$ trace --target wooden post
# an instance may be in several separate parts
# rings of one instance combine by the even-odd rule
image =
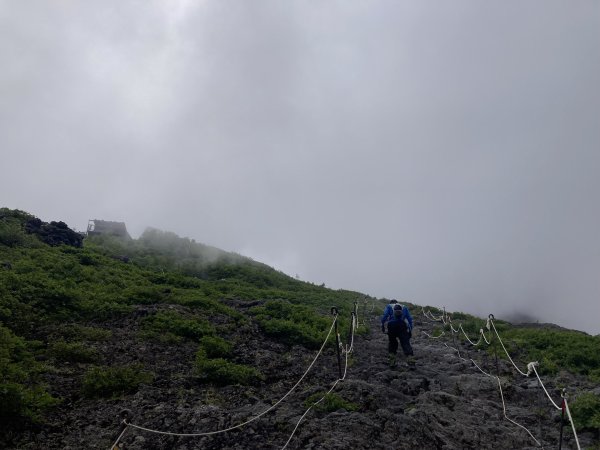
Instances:
[[[340,350],[340,346],[338,328],[337,318],[338,316],[338,311],[336,307],[332,307],[331,310],[332,315],[334,315],[334,324],[335,328],[334,330],[336,337],[336,345],[337,355],[338,365],[339,379],[343,378],[342,377],[341,357]]]

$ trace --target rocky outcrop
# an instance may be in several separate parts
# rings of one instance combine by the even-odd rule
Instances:
[[[30,218],[25,224],[25,229],[28,233],[37,235],[44,242],[50,245],[55,246],[63,244],[75,247],[82,247],[83,237],[81,234],[69,228],[66,223],[59,221],[58,222],[52,221],[48,223],[42,221],[38,218]]]

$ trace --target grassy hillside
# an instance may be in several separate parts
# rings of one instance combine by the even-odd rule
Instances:
[[[141,385],[157,384],[163,386],[183,377],[192,378],[195,386],[247,385],[258,388],[277,379],[278,366],[267,367],[238,349],[251,349],[249,342],[264,340],[311,349],[318,349],[331,323],[330,307],[339,308],[341,333],[347,333],[349,314],[357,300],[361,308],[365,299],[376,300],[357,292],[336,290],[300,281],[253,260],[162,231],[149,229],[138,239],[123,239],[106,236],[83,238],[61,222],[44,223],[25,212],[1,208],[0,216],[0,420],[14,430],[41,423],[57,408],[68,408],[81,399],[112,399],[134,394]],[[523,361],[539,360],[541,373],[552,375],[563,369],[600,382],[600,338],[569,330],[514,327],[498,321],[498,326],[511,352]],[[584,396],[579,410],[582,426],[594,430],[600,429],[600,396]],[[476,334],[484,322],[480,319],[464,314],[454,314],[467,332]]]
[[[186,341],[197,346],[194,362],[201,383],[253,383],[263,379],[259,368],[238,364],[233,354],[230,341],[249,322],[257,323],[263,332],[274,339],[311,348],[318,347],[329,324],[330,307],[335,304],[341,312],[349,313],[355,301],[366,297],[356,292],[329,289],[294,279],[261,263],[158,230],[147,230],[138,240],[126,240],[113,237],[99,236],[66,245],[55,239],[49,244],[44,239],[65,227],[45,224],[45,235],[36,232],[28,223],[37,220],[26,212],[0,209],[0,369],[2,377],[0,388],[0,418],[11,421],[41,421],[45,410],[61,402],[60,387],[51,385],[71,376],[82,395],[108,397],[134,392],[139,384],[153,382],[153,368],[137,364],[123,368],[109,365],[110,351],[102,351],[113,339],[115,323],[127,319],[137,328],[137,345],[153,341],[173,348]],[[348,326],[342,317],[341,327]]]

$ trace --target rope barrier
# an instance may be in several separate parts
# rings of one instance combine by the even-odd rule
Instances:
[[[422,308],[421,307],[424,316],[429,319],[437,322],[441,322],[444,323],[444,317],[443,315],[436,318],[430,311],[426,311]]]
[[[459,325],[459,330],[461,330],[463,334],[469,343],[473,346],[478,346],[481,341],[481,333],[483,333],[483,331],[484,330],[480,329],[480,334],[479,339],[476,344],[472,342],[469,337],[466,333],[462,326],[462,324]]]
[[[494,324],[493,315],[489,315],[486,326],[490,333],[489,342],[482,327],[479,331],[480,336],[477,343],[473,343],[465,331],[461,324],[455,329],[450,315],[443,309],[442,317],[436,318],[432,313],[421,308],[424,317],[431,320],[449,325],[454,340],[454,333],[462,332],[469,343],[474,346],[479,345],[482,338],[489,346],[492,340],[492,329],[499,341],[508,359],[520,374],[528,377],[534,373],[547,396],[555,408],[565,411],[570,422],[578,449],[581,449],[565,394],[563,397],[563,408],[559,407],[550,396],[536,370],[537,362],[530,362],[527,366],[527,373],[523,372],[515,363],[508,352]],[[333,321],[324,341],[316,355],[304,373],[288,392],[275,403],[262,412],[240,424],[219,430],[199,433],[177,433],[152,429],[129,423],[126,418],[122,420],[123,429],[110,449],[114,450],[117,446],[129,427],[156,434],[185,437],[202,436],[208,436],[226,432],[242,427],[260,418],[275,408],[296,389],[312,368],[322,353],[337,322],[338,313],[336,309]],[[320,403],[335,389],[338,384],[346,379],[348,367],[348,355],[354,351],[354,337],[359,325],[356,301],[351,317],[349,344],[342,346],[336,326],[336,336],[339,343],[338,347],[345,356],[345,365],[343,375],[336,379],[330,389],[318,400],[308,407],[297,422],[291,434],[281,450],[286,449],[304,419],[313,407]],[[504,417],[510,422],[526,431],[538,446],[542,445],[526,427],[508,417],[500,377],[492,375],[486,372],[472,359],[466,359],[461,356],[459,349],[450,346],[444,342],[446,347],[457,352],[459,358],[464,361],[470,361],[480,372],[488,377],[496,378],[501,398]],[[433,336],[422,330],[420,331],[431,339],[438,339],[446,334],[443,330],[439,336]]]
[[[470,360],[476,368],[480,371],[485,375],[489,377],[494,377],[494,375],[492,375],[486,372],[482,369],[479,366],[473,359],[470,359]]]
[[[346,349],[343,349],[343,352],[350,353],[353,351],[354,339],[354,335],[357,328],[358,327],[356,317],[355,315],[352,315],[351,328],[350,347],[346,347]]]
[[[492,339],[490,334],[489,342],[487,339],[483,330],[484,329],[480,329],[481,335],[488,346],[489,344],[490,346]],[[489,321],[488,322],[489,324]]]
[[[284,445],[281,450],[285,449],[291,441],[299,426],[301,422],[311,409],[322,401],[334,390],[338,383],[345,380],[347,374],[348,362],[348,356],[352,351],[352,347],[354,339],[354,327],[352,327],[351,340],[351,346],[346,345],[345,354],[345,364],[344,373],[342,377],[337,379],[333,384],[329,390],[317,401],[312,404],[304,413],[300,418],[296,424],[290,436]],[[356,316],[352,315],[352,320],[354,320]]]
[[[535,364],[531,364],[533,365],[531,366],[541,386],[546,394],[546,395],[556,409],[561,410],[561,407],[557,405],[551,397],[546,389],[535,368]]]
[[[469,361],[469,360],[462,357],[460,353],[459,349],[456,348],[448,345],[449,344],[443,343],[446,347],[455,351],[456,351],[459,358],[464,361]]]
[[[503,394],[500,378],[496,377],[498,382],[498,386],[500,391],[502,402],[504,417],[509,421],[525,430],[538,445],[541,446],[541,444],[526,427],[509,418],[507,415],[506,411],[506,407]]]
[[[567,415],[571,424],[571,425],[575,439],[578,450],[581,450],[580,444],[578,438],[575,428],[574,424],[568,404],[567,400],[566,395],[563,395],[563,401]]]
[[[290,436],[284,445],[281,450],[284,450],[288,445],[291,441],[301,422],[311,409],[323,400],[336,386],[341,379],[338,379],[333,385],[327,393],[307,409],[297,422]]]
[[[513,420],[509,418],[506,412],[506,407],[502,390],[500,378],[497,376],[492,375],[487,373],[479,367],[476,362],[472,359],[468,360],[460,356],[458,350],[451,347],[444,343],[447,348],[452,348],[458,352],[458,357],[462,360],[467,361],[471,361],[473,364],[480,372],[489,377],[497,379],[502,402],[504,416],[507,420],[525,430],[532,438],[537,444],[541,446],[540,442],[539,442],[527,428]]]
[[[244,426],[256,420],[272,410],[291,394],[307,375],[321,354],[331,334],[337,319],[337,315],[336,315],[324,341],[315,357],[305,372],[289,391],[274,404],[259,414],[244,422],[237,425],[220,430],[200,433],[177,433],[152,429],[129,423],[123,419],[123,423],[130,427],[132,427],[144,431],[157,434],[183,437],[206,436],[227,432]],[[111,449],[114,448],[115,443]]]
[[[540,364],[537,362],[529,362],[527,365],[527,372],[522,371],[514,362],[506,348],[494,323],[494,317],[490,313],[486,323],[486,327],[492,335],[492,328],[508,359],[515,368],[521,375],[529,377],[532,373],[536,376],[538,381],[546,395],[554,407],[559,410],[563,409],[554,402],[537,372],[536,367]],[[504,414],[507,420],[526,430],[537,443],[541,445],[528,429],[509,418],[506,414],[506,409],[502,390],[499,377],[495,376],[498,380],[503,404]],[[574,434],[578,449],[580,449],[577,433],[564,396],[563,397],[563,403]],[[469,343],[474,346],[479,344],[482,336],[486,344],[490,345],[492,338],[488,341],[482,328],[480,330],[480,339],[475,345],[470,339],[460,324],[458,330],[462,330]],[[487,373],[479,367],[473,359],[470,359],[477,369],[489,377],[495,377]],[[460,355],[458,349],[451,347],[444,343],[446,347],[457,351],[458,357],[464,360]],[[453,327],[449,320],[451,331],[456,332]],[[434,337],[425,332],[422,332],[432,339]],[[427,317],[426,312],[422,309],[424,315]],[[442,337],[443,333],[442,334],[436,338]]]
[[[490,320],[491,325],[501,345],[505,352],[505,353],[512,364],[515,368],[521,375],[528,376],[528,373],[526,373],[519,369],[510,356],[502,340],[499,335],[495,326],[493,322],[493,320]]]
[[[126,422],[124,418],[122,422],[125,425],[122,432],[120,434],[110,448],[110,450],[115,450],[115,448],[119,449],[116,447],[128,428],[128,424]]]
[[[436,336],[433,336],[429,334],[423,330],[421,330],[421,332],[430,338],[434,339],[438,339],[445,335],[445,333],[443,330],[440,335]]]

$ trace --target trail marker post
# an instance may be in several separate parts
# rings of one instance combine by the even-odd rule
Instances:
[[[540,441],[541,443],[543,439],[542,430],[542,408],[541,404],[542,396],[542,389],[539,377],[537,380],[538,392],[537,398],[538,412],[537,410],[538,416],[538,432],[540,437]]]
[[[352,339],[354,331],[355,323],[357,326],[356,317],[356,313],[357,312],[353,311],[351,313],[351,321],[349,333],[348,338],[348,343],[352,343]],[[356,302],[355,304],[355,309],[356,307]]]
[[[455,348],[459,356],[460,356],[460,351],[459,353],[458,346],[456,344],[455,334],[453,330],[451,323],[450,325],[450,330],[452,335],[453,345]]]
[[[497,340],[494,340],[494,346],[493,344],[494,349],[495,361],[496,369],[496,373],[499,378],[499,366],[498,362],[497,345]],[[488,316],[490,321],[493,321],[495,318],[493,314],[489,314],[489,316]]]
[[[564,418],[565,414],[565,410],[566,404],[565,406],[566,389],[563,389],[563,390],[561,394],[562,399],[561,408],[560,432],[559,439],[559,450],[563,449],[562,448],[563,434],[563,430],[565,422]]]
[[[110,450],[120,450],[119,443],[125,430],[129,426],[126,423],[126,421],[131,419],[133,415],[130,409],[124,409],[120,411],[119,416],[120,419],[119,424],[120,424],[115,438],[116,440],[112,446]]]
[[[340,345],[338,327],[337,319],[338,315],[338,311],[336,307],[332,307],[331,310],[332,315],[334,315],[335,319],[334,324],[335,328],[336,342],[337,357],[338,363],[338,367],[339,377],[341,380],[342,376],[341,357],[340,350]]]

